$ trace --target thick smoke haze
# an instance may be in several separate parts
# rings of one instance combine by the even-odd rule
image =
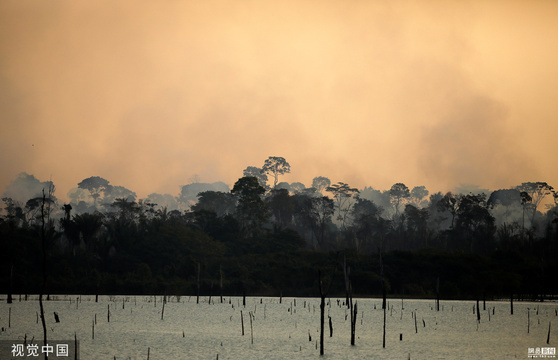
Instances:
[[[545,181],[557,187],[555,134],[558,128],[558,57],[555,37],[558,32],[558,2],[550,1],[186,1],[33,1],[5,0],[0,3],[0,141],[0,194],[21,171],[57,184],[57,197],[67,200],[67,192],[88,176],[101,176],[144,197],[153,192],[175,194],[196,173],[203,182],[223,181],[231,186],[248,166],[261,166],[268,156],[282,156],[290,162],[293,172],[282,181],[301,181],[309,187],[314,176],[324,176],[359,187],[369,186],[385,190],[398,181],[411,186],[424,185],[432,191],[446,191],[461,184],[476,184],[482,188],[501,189],[529,181]]]

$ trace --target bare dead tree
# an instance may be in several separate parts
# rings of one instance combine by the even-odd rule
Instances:
[[[356,302],[353,306],[352,288],[352,284],[349,277],[350,275],[350,267],[347,268],[345,256],[344,258],[343,267],[346,291],[347,305],[350,312],[351,333],[350,340],[353,347],[355,344],[355,334],[357,311]]]
[[[329,292],[332,283],[333,277],[331,277],[328,285],[327,286],[327,290],[324,288],[321,271],[318,271],[319,282],[320,302],[320,355],[324,355],[324,332],[325,310],[325,300]]]
[[[46,226],[50,221],[50,210],[51,196],[54,189],[50,184],[48,194],[48,205],[47,202],[47,198],[44,189],[42,191],[41,214],[41,236],[42,260],[42,266],[43,280],[39,296],[40,311],[40,315],[43,329],[43,335],[44,345],[47,346],[47,334],[46,321],[44,313],[43,296],[46,291],[47,276],[46,267]],[[48,355],[49,354],[45,353],[45,360],[48,360]],[[48,207],[45,210],[45,204]]]

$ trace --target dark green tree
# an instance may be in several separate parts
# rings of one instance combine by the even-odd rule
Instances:
[[[373,201],[357,197],[352,209],[352,214],[353,228],[359,244],[364,245],[371,252],[375,247],[373,243],[374,236],[377,231],[378,222],[382,209],[376,205]],[[357,246],[358,249],[361,246]]]
[[[110,207],[117,209],[117,213],[119,218],[123,221],[134,221],[139,217],[141,208],[139,206],[135,201],[131,201],[127,198],[116,198]]]
[[[75,215],[70,223],[66,224],[64,228],[67,234],[75,245],[79,245],[83,239],[83,241],[86,247],[86,251],[91,254],[98,252],[98,239],[97,235],[103,224],[104,215],[99,212],[93,213],[86,213],[79,215]]]
[[[194,211],[198,211],[202,210],[213,211],[218,217],[222,217],[228,214],[233,214],[235,210],[236,206],[236,200],[233,194],[217,191],[205,191],[198,194],[198,202],[190,208]]]
[[[451,224],[450,229],[454,229],[455,218],[459,209],[460,204],[462,196],[460,195],[455,195],[448,191],[437,203],[437,207],[439,212],[448,212],[451,216]]]
[[[487,250],[491,244],[495,230],[494,223],[495,219],[490,213],[486,200],[486,195],[483,193],[476,195],[474,194],[462,195],[457,215],[456,229],[459,235],[464,241],[469,243],[469,250],[474,253],[477,247]]]
[[[275,189],[271,191],[271,196],[266,200],[272,213],[276,223],[281,227],[287,227],[291,225],[295,209],[294,204],[293,198],[289,195],[289,191],[285,189]]]
[[[429,213],[428,209],[420,209],[410,203],[405,206],[404,214],[407,230],[407,240],[416,243],[410,245],[413,247],[428,246],[428,221],[430,213]]]
[[[335,205],[333,200],[325,196],[321,197],[310,197],[301,195],[303,200],[302,206],[298,209],[299,213],[298,214],[311,228],[317,247],[325,248],[325,243],[327,230],[331,225],[331,218],[335,211]]]
[[[265,189],[259,184],[257,177],[241,177],[235,184],[231,192],[238,200],[236,211],[237,218],[245,235],[248,237],[252,236],[260,230],[269,217],[269,212],[268,207],[263,200],[261,196],[265,193]]]
[[[339,182],[335,184],[326,188],[326,191],[332,193],[338,215],[337,214],[337,219],[341,224],[341,228],[345,229],[351,211],[353,196],[359,193],[358,189],[352,188],[347,184],[342,182]]]
[[[390,188],[389,193],[391,197],[391,202],[394,207],[395,211],[395,215],[397,218],[400,214],[399,208],[410,196],[410,192],[408,188],[405,184],[401,183],[396,183]]]

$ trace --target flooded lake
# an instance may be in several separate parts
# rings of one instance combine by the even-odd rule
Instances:
[[[80,343],[80,359],[148,359],[171,359],[319,359],[320,298],[281,298],[272,298],[246,297],[246,307],[242,306],[242,298],[227,296],[221,304],[218,297],[201,298],[198,305],[195,297],[168,297],[164,305],[162,296],[100,296],[97,303],[94,296],[58,296],[44,302],[49,340],[73,340],[75,334]],[[388,299],[389,309],[386,313],[386,347],[382,347],[384,313],[381,307],[381,299],[355,299],[358,305],[355,346],[350,346],[350,315],[343,298],[330,298],[326,307],[325,340],[325,359],[527,359],[529,349],[556,347],[558,327],[558,303],[542,303],[514,302],[514,315],[510,314],[510,302],[486,302],[486,309],[480,304],[481,321],[477,321],[475,301],[440,301],[440,311],[436,311],[435,300],[412,300]],[[0,340],[43,339],[42,323],[38,317],[39,303],[36,296],[20,301],[17,295],[12,304],[7,304],[4,295],[0,305]],[[329,336],[328,315],[332,319],[333,337]],[[554,323],[551,328],[550,345],[546,344],[550,321]],[[60,323],[55,322],[54,311],[59,315]],[[241,312],[244,325],[244,337],[242,331]]]

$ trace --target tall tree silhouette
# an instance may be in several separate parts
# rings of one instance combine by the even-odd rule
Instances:
[[[241,177],[235,184],[231,192],[234,195],[238,198],[238,201],[236,211],[237,217],[246,236],[251,236],[257,232],[269,217],[269,213],[267,205],[263,201],[262,196],[265,192],[265,190],[259,183],[257,177]]]
[[[401,183],[396,183],[390,188],[389,193],[390,194],[392,203],[395,209],[395,214],[396,216],[400,215],[399,206],[406,200],[410,197],[410,192],[408,188],[405,184]]]
[[[554,189],[549,185],[545,182],[525,182],[516,188],[521,192],[525,192],[529,195],[530,199],[527,203],[531,204],[532,209],[531,220],[531,229],[534,225],[534,219],[538,208],[540,204],[546,196],[552,194]]]
[[[340,221],[342,229],[345,229],[349,214],[351,213],[352,199],[354,195],[359,193],[358,189],[352,188],[347,184],[342,182],[339,182],[335,184],[326,188],[326,191],[332,193],[338,213],[337,220]]]
[[[270,175],[274,178],[274,189],[277,185],[279,176],[290,172],[290,164],[282,157],[271,156],[266,159],[262,168],[263,172]]]
[[[93,176],[83,180],[78,184],[78,188],[88,190],[91,196],[94,200],[95,208],[97,205],[97,199],[101,196],[101,192],[104,192],[109,186],[109,181],[105,179],[98,176]]]

